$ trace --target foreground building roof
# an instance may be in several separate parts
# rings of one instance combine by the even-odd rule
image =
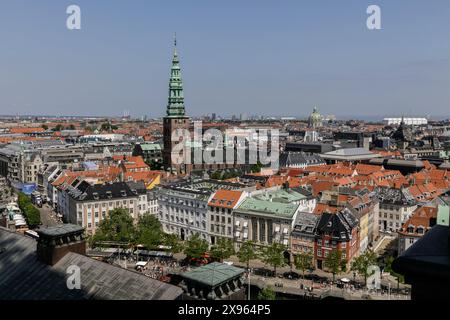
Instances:
[[[245,271],[244,269],[229,265],[216,262],[215,262],[205,265],[188,272],[182,274],[183,278],[213,287],[217,286],[228,281],[233,278],[242,275]]]
[[[182,289],[172,285],[147,277],[140,273],[120,268],[73,252],[69,252],[53,266],[48,265],[37,259],[36,253],[37,245],[34,239],[12,232],[0,227],[0,300],[84,300],[88,299],[101,300],[169,300],[178,299],[182,293]],[[67,286],[67,268],[74,265],[79,266],[81,273],[81,290],[70,290]]]

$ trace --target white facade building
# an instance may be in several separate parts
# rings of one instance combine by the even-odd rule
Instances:
[[[398,125],[403,121],[407,125],[426,125],[428,124],[428,120],[425,118],[384,118],[383,121],[385,125]]]

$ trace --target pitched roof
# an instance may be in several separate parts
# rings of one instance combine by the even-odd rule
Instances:
[[[436,220],[438,211],[438,207],[432,207],[424,206],[417,209],[413,212],[411,216],[402,226],[398,233],[405,235],[412,236],[422,236],[423,234],[418,233],[418,228],[420,227],[424,228],[424,233],[431,227],[432,227],[431,223],[433,220],[436,224]],[[408,232],[410,227],[413,227],[413,232]]]
[[[140,273],[124,269],[72,252],[68,253],[53,266],[46,265],[36,258],[37,242],[33,239],[10,231],[0,227],[0,265],[1,269],[0,286],[0,300],[83,300],[87,299],[102,300],[168,300],[177,299],[182,293],[182,289],[172,285],[147,277]],[[67,267],[77,265],[81,270],[81,290],[70,290],[67,286]]]
[[[290,203],[282,203],[271,201],[252,198],[247,198],[239,205],[237,209],[239,212],[260,214],[269,215],[273,215],[285,218],[292,218],[298,209],[299,205]]]
[[[375,172],[382,171],[384,167],[376,165],[371,165],[358,163],[355,168],[356,172],[360,175],[368,175]]]
[[[188,272],[183,273],[181,276],[186,279],[208,285],[209,286],[214,287],[226,282],[239,276],[245,272],[245,269],[240,268],[217,262],[214,262],[209,264],[205,265]]]
[[[231,209],[234,208],[240,199],[243,193],[242,191],[230,190],[218,189],[211,199],[208,204],[210,206],[220,207],[227,208]]]
[[[357,227],[358,221],[354,215],[347,209],[345,209],[337,213],[323,213],[317,225],[317,230],[319,234],[331,234],[333,239],[344,241],[349,241],[352,237],[352,232],[353,228]]]

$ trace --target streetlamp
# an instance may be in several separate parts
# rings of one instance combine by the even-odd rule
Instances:
[[[391,283],[389,280],[388,287],[388,298],[390,301],[391,297]]]
[[[250,276],[251,270],[252,269],[248,268],[248,300],[251,300],[250,291]]]

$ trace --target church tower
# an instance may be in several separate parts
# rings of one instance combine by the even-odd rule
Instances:
[[[179,173],[183,170],[184,165],[172,164],[172,156],[173,150],[179,141],[172,141],[172,132],[177,129],[185,129],[189,130],[190,124],[190,119],[185,114],[183,87],[181,72],[177,50],[177,41],[175,36],[174,43],[174,52],[172,61],[171,74],[169,84],[169,92],[167,110],[166,115],[163,119],[163,141],[164,145],[163,152],[163,158],[164,170]]]

